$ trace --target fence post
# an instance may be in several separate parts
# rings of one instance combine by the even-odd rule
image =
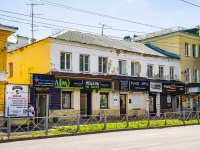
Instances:
[[[9,116],[7,119],[7,135],[8,139],[10,139],[11,133],[11,118]]]
[[[76,118],[77,118],[77,132],[79,132],[80,128],[80,116],[78,114]]]
[[[183,124],[185,124],[185,112],[183,110],[182,114],[183,112]]]
[[[199,118],[199,111],[196,112],[197,114],[198,123],[200,123]]]
[[[164,115],[165,123],[165,127],[167,124],[167,116],[165,111]]]
[[[45,135],[48,135],[48,116],[45,116]]]
[[[129,121],[128,114],[126,114],[126,126],[129,127]]]
[[[104,114],[104,131],[107,127],[106,128],[107,125],[106,114]]]
[[[151,113],[147,112],[147,120],[148,118],[147,122],[148,120],[147,127],[149,127],[150,123],[150,114]]]

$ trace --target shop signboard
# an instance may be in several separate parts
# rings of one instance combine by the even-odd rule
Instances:
[[[83,88],[86,89],[99,89],[100,87],[100,81],[92,81],[84,80],[83,83]]]
[[[107,82],[101,81],[100,84],[100,88],[103,90],[114,90],[114,82]]]
[[[78,80],[64,79],[56,79],[55,82],[55,88],[82,88],[83,86],[83,80]]]
[[[39,74],[33,74],[33,87],[50,87],[48,88],[54,87],[55,81],[54,75]]]
[[[7,85],[6,86],[5,105],[5,117],[27,117],[27,113],[26,111],[28,108],[28,85],[14,85],[9,84]]]
[[[149,91],[149,82],[147,81],[130,81],[130,90],[139,91]]]
[[[129,80],[119,80],[119,90],[126,91],[130,90],[129,89]]]
[[[182,84],[177,84],[163,83],[163,93],[179,93],[184,94],[185,92],[185,86]]]
[[[150,91],[153,92],[162,92],[162,83],[150,82]]]

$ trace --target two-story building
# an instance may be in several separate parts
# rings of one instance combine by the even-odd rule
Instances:
[[[15,33],[18,29],[18,28],[5,25],[0,24],[0,117],[2,117],[4,113],[4,102],[5,96],[4,98],[5,94],[5,85],[7,82],[6,77],[7,69],[6,64],[7,66],[7,53],[6,49],[7,45],[7,39],[11,34]]]
[[[151,48],[143,44],[134,42],[115,39],[83,32],[67,30],[65,31],[32,44],[13,50],[8,53],[8,64],[12,64],[13,70],[8,73],[8,77],[9,83],[22,84],[30,84],[30,101],[36,107],[37,115],[42,116],[48,115],[51,116],[76,115],[86,116],[99,114],[102,111],[107,114],[117,115],[124,114],[135,114],[148,112],[157,113],[164,111],[172,111],[172,105],[178,105],[172,102],[176,102],[176,98],[184,91],[184,84],[180,82],[180,56],[172,53],[167,53],[163,49]]]
[[[185,83],[187,88],[186,89],[186,94],[182,95],[182,110],[189,111],[191,111],[200,110],[200,101],[199,97],[200,93],[200,87],[199,80],[200,76],[199,72],[200,68],[199,47],[200,46],[199,33],[198,28],[188,29],[186,29],[179,27],[175,28],[173,28],[160,31],[152,33],[142,36],[135,38],[135,41],[149,45],[150,43],[159,47],[166,50],[176,54],[179,54],[181,59],[180,60],[181,77],[181,81]]]

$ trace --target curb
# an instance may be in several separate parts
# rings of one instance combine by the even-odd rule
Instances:
[[[34,137],[24,138],[10,139],[4,140],[0,140],[0,143],[6,143],[10,142],[23,141],[31,140],[46,139],[51,138],[62,137],[75,136],[86,135],[95,134],[104,133],[117,132],[126,131],[141,130],[156,129],[160,129],[174,127],[188,126],[195,125],[200,125],[200,124],[185,124],[183,125],[176,125],[170,126],[154,127],[138,128],[132,128],[122,129],[110,130],[96,131],[92,132],[78,133],[68,134],[56,135],[42,136]]]

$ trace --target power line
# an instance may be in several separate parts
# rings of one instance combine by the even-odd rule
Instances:
[[[72,24],[76,25],[89,27],[96,28],[101,28],[101,27],[90,25],[83,24],[77,23],[68,22],[64,21],[57,20],[48,18],[38,17],[34,16],[34,18],[35,18],[51,21],[58,22]],[[119,31],[126,32],[141,33],[146,33],[148,32],[143,32],[128,30],[123,29],[111,28],[106,28],[106,29]],[[2,12],[14,14],[23,16],[30,17],[29,15],[25,15],[20,13],[13,12],[2,10],[0,10]]]
[[[0,18],[0,19],[9,21],[14,22],[21,23],[29,25],[31,25],[31,23],[28,23],[19,21],[13,20],[2,18]],[[100,35],[98,33],[87,31],[82,30],[77,30],[79,31],[85,32],[93,34]],[[41,25],[37,25],[38,26],[46,28],[56,29],[53,27],[52,27]],[[115,38],[121,39],[123,38],[115,36],[107,35],[105,36]],[[67,28],[67,29],[76,30],[78,29],[71,28]],[[60,29],[62,30],[66,30],[66,27],[65,29]],[[26,19],[22,19],[20,20],[24,20]],[[35,26],[36,26],[36,24],[34,24]],[[52,26],[54,26],[53,24]]]
[[[136,24],[150,27],[162,29],[166,29],[164,28],[148,24],[138,22],[125,19],[112,16],[107,15],[94,12],[90,11],[77,8],[65,5],[54,3],[48,1],[40,0],[41,1],[45,4],[48,5],[57,7],[67,9],[74,11],[76,11],[89,14],[92,15],[94,15],[108,18],[122,21]],[[37,2],[39,1],[33,0],[29,0],[32,1]]]
[[[190,2],[183,0],[179,0],[181,1],[189,4],[197,7],[200,7],[200,6]]]

